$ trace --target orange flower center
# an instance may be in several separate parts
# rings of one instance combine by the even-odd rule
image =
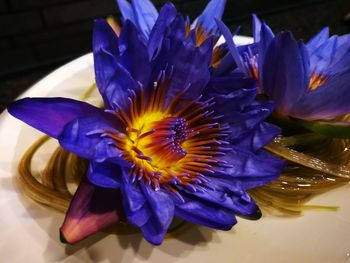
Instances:
[[[222,139],[227,136],[228,126],[220,125],[216,120],[221,116],[214,116],[214,111],[208,110],[213,104],[212,100],[202,102],[198,100],[190,101],[183,101],[182,96],[185,91],[179,94],[166,106],[165,100],[167,91],[167,85],[164,81],[156,84],[151,96],[145,99],[142,89],[131,97],[129,109],[116,111],[115,115],[123,122],[126,128],[124,134],[117,134],[110,132],[106,132],[115,142],[115,146],[122,150],[124,158],[132,164],[131,172],[132,180],[141,180],[145,183],[154,185],[155,190],[162,185],[174,190],[170,185],[178,184],[185,185],[201,183],[205,178],[204,173],[214,173],[213,166],[218,165],[224,165],[216,159],[227,149],[223,146],[226,142]]]

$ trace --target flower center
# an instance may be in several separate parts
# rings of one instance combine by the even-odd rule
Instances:
[[[181,92],[169,102],[166,102],[167,82],[163,80],[155,83],[154,89],[146,96],[142,88],[137,92],[133,92],[130,97],[130,104],[128,109],[119,108],[112,112],[118,117],[125,126],[125,134],[108,131],[104,133],[115,141],[115,146],[123,152],[123,158],[131,164],[130,173],[133,181],[141,181],[146,184],[151,184],[155,190],[163,187],[175,192],[176,186],[188,187],[193,189],[207,182],[205,174],[214,172],[214,166],[223,167],[229,165],[220,161],[218,157],[223,155],[227,148],[224,146],[228,143],[223,139],[229,134],[229,126],[219,122],[220,116],[215,116],[210,107],[214,104],[212,100],[202,101],[197,100],[187,101],[182,100],[185,90]]]
[[[151,114],[143,116],[140,120],[137,121],[137,128],[130,129],[129,136],[130,140],[127,149],[136,152],[132,157],[149,161],[153,167],[157,167],[159,169],[167,169],[186,156],[187,151],[183,149],[183,144],[191,133],[187,126],[185,119],[168,116],[166,116],[159,120],[153,119],[165,115],[161,113]]]

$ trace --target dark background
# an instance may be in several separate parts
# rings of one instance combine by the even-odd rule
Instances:
[[[91,50],[91,31],[93,18],[106,16],[110,14],[119,15],[115,0],[0,0],[0,112],[5,108],[7,104],[36,81],[61,65]],[[226,23],[233,27],[238,25],[242,26],[240,34],[251,35],[251,12],[256,13],[271,26],[275,32],[288,28],[299,38],[308,39],[326,25],[330,26],[332,34],[344,34],[350,32],[350,0],[295,0],[291,1],[281,0],[227,0],[227,7],[223,18]],[[195,18],[205,6],[208,0],[176,0],[172,1],[183,14]],[[167,2],[162,0],[153,1],[158,7]]]

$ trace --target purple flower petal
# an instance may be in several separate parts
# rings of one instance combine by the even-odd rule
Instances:
[[[336,76],[349,71],[350,69],[350,47],[347,51],[345,47],[344,50],[340,51],[341,50],[338,51],[336,56],[337,56],[329,67],[323,72],[320,73],[324,75],[329,77],[332,78],[332,76]]]
[[[335,53],[331,63],[328,68],[326,68],[322,74],[330,76],[348,71],[350,68],[350,34],[349,34],[338,37],[337,38],[337,45]]]
[[[225,117],[226,121],[230,126],[231,134],[228,139],[229,141],[236,140],[241,140],[248,136],[247,135],[255,130],[271,113],[273,109],[273,103],[269,101],[263,101],[259,102],[254,102],[250,105],[244,108],[244,110],[240,112],[233,112],[229,113],[230,106],[226,106],[226,113]]]
[[[191,87],[185,95],[184,99],[193,99],[199,96],[202,92],[208,82],[210,78],[210,75],[208,63],[208,54],[210,54],[210,49],[203,51],[190,46],[185,46],[170,59],[169,64],[173,66],[173,72],[171,84],[168,91],[167,98],[168,102],[178,94],[182,90],[190,85]]]
[[[114,60],[110,62],[113,63],[114,72],[113,75],[109,76],[110,78],[106,80],[106,85],[104,93],[105,100],[106,100],[110,108],[117,110],[121,109],[125,110],[129,108],[130,102],[128,98],[132,96],[132,91],[136,92],[139,90],[140,86],[132,77],[130,74],[121,64]],[[108,56],[107,54],[104,56]]]
[[[232,136],[236,134],[232,133],[231,139],[231,143],[235,144],[237,146],[247,150],[255,152],[256,151],[260,149],[272,141],[275,137],[281,133],[281,129],[277,126],[273,125],[269,123],[263,122],[264,123],[260,123],[256,129],[248,133],[244,133],[239,135],[240,136]]]
[[[229,93],[236,92],[249,93],[254,98],[257,94],[257,83],[254,79],[248,78],[244,78],[244,76],[242,75],[232,75],[230,76],[216,77],[212,77],[208,85],[205,90],[206,93],[212,94],[229,95]],[[230,99],[232,98],[228,98],[228,100]],[[236,105],[239,106],[241,105]]]
[[[157,10],[150,0],[132,0],[132,6],[134,14],[139,30],[148,38],[155,23],[157,19],[158,15],[158,14]]]
[[[135,81],[139,81],[145,86],[147,86],[149,79],[150,71],[151,67],[150,67],[147,47],[144,40],[135,26],[128,19],[124,25],[119,38],[119,42],[121,53],[121,57],[116,61],[119,63],[128,71]]]
[[[254,43],[256,43],[260,41],[260,36],[262,24],[260,20],[256,15],[257,14],[253,14],[252,16],[253,28],[253,33]]]
[[[318,73],[322,73],[335,61],[335,57],[337,52],[337,37],[333,36],[326,41],[316,49],[311,52],[310,53],[310,63],[311,71],[314,72]]]
[[[118,189],[120,186],[121,181],[121,177],[123,172],[122,168],[118,165],[110,162],[105,162],[101,163],[95,162],[91,162],[89,166],[89,170],[87,176],[88,180],[93,184],[96,186],[104,188]]]
[[[155,245],[160,245],[172,220],[174,211],[174,204],[171,198],[166,193],[161,190],[155,191],[148,186],[142,183],[136,184],[129,181],[130,178],[124,177],[123,180],[123,184],[121,189],[124,197],[124,209],[127,217],[130,222],[141,228],[142,231],[146,240]]]
[[[233,213],[226,209],[220,206],[215,205],[199,200],[188,198],[185,202],[181,204],[177,204],[175,208],[175,215],[189,222],[200,225],[220,230],[230,230],[237,222],[237,221]]]
[[[95,21],[94,25],[93,38],[93,47],[94,61],[95,77],[97,86],[101,94],[104,99],[106,104],[108,105],[108,100],[105,96],[105,92],[108,85],[109,81],[116,71],[115,61],[118,56],[119,58],[118,38],[113,30],[104,19],[99,19]]]
[[[284,169],[284,161],[268,153],[263,150],[258,151],[254,153],[247,151],[235,146],[231,146],[231,151],[227,152],[225,157],[223,159],[232,167],[218,167],[216,171],[221,174],[228,176],[234,177],[234,179],[240,182],[244,189],[249,189],[257,187],[267,183],[277,178],[282,170]]]
[[[9,104],[8,110],[10,114],[37,129],[45,133],[54,138],[58,138],[66,124],[75,119],[86,116],[103,114],[103,111],[87,103],[71,99],[61,98],[25,98]]]
[[[118,40],[118,36],[117,36],[112,28],[105,19],[97,19],[94,21],[93,36],[93,47],[94,55],[99,54],[99,52],[103,51],[110,54],[115,57],[119,56]]]
[[[150,34],[148,45],[148,50],[149,56],[151,59],[155,56],[156,56],[159,51],[160,48],[163,40],[165,30],[169,25],[175,18],[177,14],[177,10],[176,9],[172,3],[166,3],[161,9],[159,15],[159,16]]]
[[[199,48],[190,38],[190,37],[185,40],[185,23],[182,17],[178,15],[170,25],[165,36],[158,56],[153,60],[152,65],[155,79],[159,73],[165,69],[169,69],[172,73],[170,77],[171,80],[167,95],[166,102],[167,103],[181,91],[186,88],[190,87],[186,93],[184,99],[192,99],[196,98],[200,95],[210,79],[210,75],[209,68],[212,54],[213,42],[213,38],[208,38]]]
[[[217,189],[214,190],[206,189],[202,191],[191,192],[187,191],[187,196],[191,199],[199,199],[203,202],[210,203],[212,205],[221,207],[233,212],[236,214],[246,216],[254,214],[258,211],[258,207],[255,203],[242,187],[237,184],[234,188],[233,185],[228,185],[231,188],[221,189],[225,191],[221,191],[216,187],[220,185],[219,179],[210,178],[211,180],[210,184]]]
[[[247,73],[245,68],[243,62],[242,58],[239,52],[237,47],[234,42],[232,38],[233,37],[230,31],[227,27],[222,21],[218,20],[216,20],[216,22],[220,31],[224,37],[230,53],[232,56],[240,72],[245,73]]]
[[[121,189],[123,197],[123,204],[124,210],[129,222],[139,227],[145,225],[149,220],[151,216],[151,211],[149,206],[144,195],[141,191],[140,187],[136,184],[131,182],[129,177],[127,177],[131,175],[125,175],[123,178],[123,182],[121,186]]]
[[[159,245],[161,244],[168,229],[172,221],[174,213],[174,203],[170,196],[162,190],[156,191],[145,185],[141,183],[140,187],[146,199],[151,211],[151,216],[148,221],[145,225],[141,226],[141,230],[143,233],[146,240],[155,245]]]
[[[126,0],[117,0],[117,3],[120,11],[123,17],[124,21],[129,20],[133,22],[135,24],[137,23],[133,9],[130,3]]]
[[[309,120],[327,119],[331,119],[346,114],[350,112],[350,95],[349,91],[350,87],[350,70],[331,77],[325,84],[319,87],[315,90],[307,94],[303,99],[299,101],[298,106],[299,110],[295,109],[290,115],[297,118]]]
[[[297,107],[299,108],[298,101],[306,94],[310,80],[309,75],[308,57],[306,51],[306,49],[302,43],[297,43],[289,31],[277,35],[270,45],[266,53],[263,67],[261,72],[263,89],[270,99],[276,102],[276,107],[275,111],[282,115],[287,115]]]
[[[255,98],[257,94],[256,84],[254,80],[250,79],[244,79],[236,81],[236,78],[226,78],[233,80],[232,85],[226,85],[222,82],[211,82],[212,88],[214,91],[218,90],[217,93],[210,93],[207,97],[214,97],[216,104],[215,103],[216,114],[223,114],[227,117],[230,118],[237,112],[243,111],[245,107],[251,103]],[[227,93],[225,92],[231,89],[231,92]],[[223,83],[223,85],[216,85],[219,83]]]
[[[317,49],[320,46],[326,41],[328,40],[329,36],[329,27],[324,27],[322,30],[309,41],[308,42],[306,45],[309,52],[310,53]]]
[[[350,47],[350,34],[344,34],[346,35],[338,36],[338,49],[341,50],[346,49],[344,50],[349,51]]]
[[[100,162],[107,160],[105,159],[113,158],[116,163],[119,159],[120,164],[126,164],[120,156],[121,152],[118,148],[113,145],[114,141],[107,136],[104,135],[106,131],[111,131],[118,134],[118,119],[109,114],[105,113],[106,114],[94,115],[74,120],[67,124],[58,139],[62,147],[82,157],[90,160],[94,159]]]
[[[211,0],[207,5],[206,7],[202,13],[195,21],[192,26],[197,25],[201,25],[207,33],[211,33],[215,35],[217,34],[218,28],[216,21],[215,23],[215,19],[221,20],[222,16],[223,15],[226,3],[226,0]]]
[[[263,64],[265,60],[266,53],[274,37],[274,35],[272,31],[269,26],[268,26],[264,23],[262,23],[261,28],[260,37],[260,41],[258,45],[258,60],[259,78],[261,81],[262,77],[262,72]]]
[[[130,92],[136,90],[139,86],[130,74],[134,73],[137,77],[138,71],[135,73],[129,60],[126,64],[123,57],[130,55],[127,51],[121,59],[119,56],[118,41],[117,37],[109,25],[103,20],[96,20],[94,30],[94,59],[96,82],[100,92],[103,97],[107,107],[115,109],[117,104],[120,108],[124,109],[129,106],[128,97],[131,95]],[[133,59],[139,59],[138,55],[131,55]],[[124,38],[119,41],[123,44]],[[134,30],[130,29],[133,33],[137,34]],[[143,79],[139,76],[142,81],[146,81]]]
[[[63,224],[60,230],[62,241],[70,244],[74,244],[95,233],[119,222],[121,207],[121,197],[119,192],[115,190],[99,188],[92,185],[84,179],[80,184],[72,200]]]

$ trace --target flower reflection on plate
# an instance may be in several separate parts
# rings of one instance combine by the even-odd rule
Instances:
[[[166,239],[161,247],[155,247],[146,242],[140,234],[121,236],[99,233],[74,246],[65,245],[59,242],[58,230],[63,220],[64,215],[36,204],[24,196],[16,183],[17,168],[18,162],[24,151],[42,134],[10,117],[5,111],[0,118],[0,205],[2,230],[0,254],[12,262],[142,262],[191,262],[195,261],[212,262],[219,260],[228,262],[348,262],[350,250],[350,205],[347,200],[350,190],[348,185],[337,189],[313,199],[311,204],[340,206],[338,212],[308,211],[301,217],[283,218],[267,214],[259,221],[248,221],[241,218],[232,231],[225,232],[189,225]],[[64,96],[78,99],[94,81],[92,55],[88,54],[60,68],[29,89],[23,96]],[[38,172],[43,168],[45,161],[50,155],[50,145],[39,152],[32,168]],[[236,40],[242,44],[250,38],[239,38]]]

